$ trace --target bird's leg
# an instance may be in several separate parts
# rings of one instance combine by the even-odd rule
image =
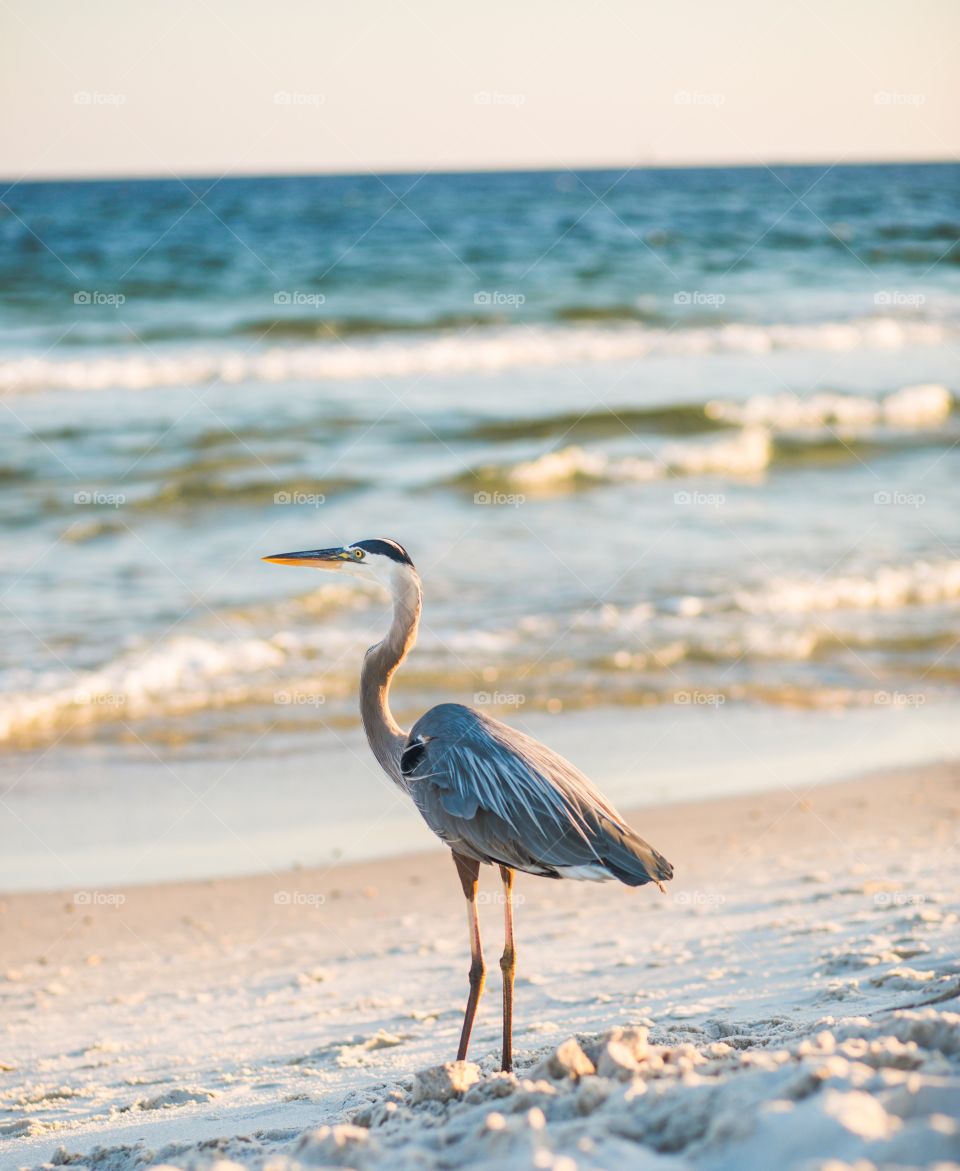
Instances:
[[[502,1070],[509,1073],[512,1068],[512,1024],[514,979],[516,967],[516,955],[514,943],[512,893],[514,877],[514,871],[508,867],[499,866],[504,889],[504,931],[505,935],[504,950],[500,960],[503,988],[503,1025]]]
[[[477,902],[479,863],[454,852],[453,857],[467,902],[468,926],[470,934],[471,964],[469,972],[469,992],[457,1056],[458,1061],[465,1060],[478,1003],[484,987],[485,971],[481,947],[480,929]]]

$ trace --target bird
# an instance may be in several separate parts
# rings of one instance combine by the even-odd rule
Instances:
[[[340,572],[377,581],[393,596],[392,622],[385,637],[366,651],[360,674],[360,714],[366,737],[379,766],[413,801],[429,828],[450,848],[466,901],[471,957],[468,994],[456,1061],[465,1061],[486,975],[477,903],[480,866],[498,867],[504,894],[504,949],[500,959],[503,995],[501,1068],[509,1073],[513,1066],[512,1032],[516,954],[513,919],[513,891],[515,871],[548,878],[596,881],[617,880],[631,888],[654,882],[659,887],[674,876],[671,864],[627,824],[615,808],[575,766],[536,740],[475,709],[456,703],[442,703],[430,709],[406,732],[395,720],[389,705],[390,681],[416,642],[422,607],[421,581],[410,555],[395,539],[363,539],[347,546],[276,554],[262,558],[265,562]]]

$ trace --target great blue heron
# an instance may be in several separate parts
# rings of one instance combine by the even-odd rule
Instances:
[[[513,929],[512,890],[515,870],[545,877],[600,881],[616,879],[631,887],[672,878],[672,865],[629,827],[617,811],[579,770],[537,741],[469,707],[449,702],[434,707],[419,719],[408,733],[400,728],[387,703],[391,678],[416,641],[422,602],[420,578],[405,548],[390,539],[371,539],[343,547],[286,553],[263,558],[269,562],[372,575],[391,591],[394,619],[385,638],[365,652],[360,681],[360,707],[364,730],[374,755],[386,774],[411,797],[432,831],[450,847],[467,902],[471,955],[468,997],[457,1058],[464,1061],[485,976],[477,908],[479,865],[498,865],[505,895],[505,946],[500,962],[503,978],[503,1071],[511,1070],[513,986],[516,963]]]

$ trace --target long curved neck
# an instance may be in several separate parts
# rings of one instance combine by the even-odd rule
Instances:
[[[420,580],[413,568],[396,570],[392,578],[393,618],[387,637],[367,651],[361,672],[360,691],[360,708],[363,725],[371,750],[383,769],[399,784],[404,784],[400,768],[400,758],[407,736],[394,719],[389,706],[389,690],[392,677],[416,641],[422,602]]]

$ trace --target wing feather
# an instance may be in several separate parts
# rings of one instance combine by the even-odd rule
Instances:
[[[453,703],[431,708],[411,730],[401,765],[412,796],[429,826],[454,849],[476,859],[554,877],[612,877],[634,886],[672,877],[672,867],[638,836],[584,775],[544,745],[472,709]]]

